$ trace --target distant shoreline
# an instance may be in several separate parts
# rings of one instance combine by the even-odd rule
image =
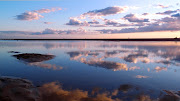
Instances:
[[[65,40],[73,40],[77,41],[75,40],[79,41],[83,40],[81,41],[180,41],[180,38],[146,38],[148,39],[145,38],[141,39],[143,38],[140,38],[136,39],[0,39],[1,40],[25,40],[29,41],[33,40],[31,41],[35,40],[39,41],[37,40],[42,41],[57,41],[60,40],[58,41]]]

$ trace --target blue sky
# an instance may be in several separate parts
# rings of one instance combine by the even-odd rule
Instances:
[[[52,1],[0,1],[0,10],[1,14],[0,19],[0,37],[3,38],[14,36],[18,37],[22,36],[24,37],[35,38],[40,36],[45,37],[50,36],[50,38],[62,38],[66,38],[75,36],[86,37],[92,36],[95,38],[101,36],[101,35],[109,37],[111,36],[116,38],[117,37],[123,38],[132,37],[135,33],[139,35],[147,33],[146,37],[155,37],[151,35],[158,35],[156,37],[174,37],[179,35],[180,26],[180,19],[179,15],[180,11],[180,0],[171,0],[171,2],[168,0],[146,0],[142,1],[136,0],[60,0]],[[172,35],[168,35],[160,36],[163,34],[157,34],[165,32],[170,32]],[[42,12],[42,10],[44,11],[50,10],[47,12]],[[148,34],[148,33],[154,33],[152,34]]]

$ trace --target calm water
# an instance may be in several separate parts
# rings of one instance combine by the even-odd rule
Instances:
[[[178,42],[115,42],[93,41],[0,41],[0,76],[10,76],[24,78],[28,79],[32,81],[34,85],[39,86],[49,83],[54,82],[58,82],[62,84],[63,88],[67,90],[78,89],[85,91],[91,92],[95,89],[99,88],[99,93],[108,92],[112,94],[111,97],[112,99],[119,98],[128,100],[132,100],[134,95],[142,94],[147,95],[152,99],[155,99],[163,96],[163,94],[167,94],[162,90],[180,91],[180,43]],[[56,56],[55,58],[47,61],[42,62],[30,63],[26,63],[15,58],[11,56],[20,53],[7,53],[10,51],[17,51],[21,53],[30,53],[51,54]]]

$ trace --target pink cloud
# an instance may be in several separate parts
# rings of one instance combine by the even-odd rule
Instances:
[[[89,11],[89,12],[82,14],[84,16],[88,16],[86,15],[91,16],[104,16],[117,14],[125,12],[128,8],[127,6],[122,7],[120,6],[112,6],[114,7],[109,7],[102,9]]]
[[[42,13],[48,13],[57,11],[61,10],[61,8],[57,8],[45,9],[43,7],[43,9],[31,11],[26,12],[16,16],[16,19],[19,20],[25,20],[29,21],[34,20],[40,20],[38,19],[45,17],[39,14]]]
[[[134,14],[126,14],[128,15],[124,16],[124,19],[128,20],[130,22],[149,22],[149,19],[139,18]]]
[[[39,20],[37,19],[43,18],[43,16],[35,12],[26,12],[24,13],[20,14],[22,15],[17,15],[17,20],[29,20],[27,21],[35,20]]]
[[[54,22],[42,22],[45,24],[52,24]]]
[[[59,8],[56,8],[46,9],[44,8],[39,10],[35,10],[32,12],[43,13],[48,13],[58,11],[63,9]]]
[[[169,8],[170,6],[159,4],[153,6],[156,6],[154,7],[161,8]]]

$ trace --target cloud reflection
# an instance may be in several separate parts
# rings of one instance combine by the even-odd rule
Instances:
[[[113,62],[109,61],[97,60],[92,60],[88,61],[82,61],[82,63],[89,64],[87,65],[98,67],[102,67],[108,69],[110,69],[114,71],[123,70],[127,71],[128,69],[127,65],[122,63]]]
[[[56,64],[51,64],[39,62],[34,62],[32,63],[27,63],[27,65],[40,67],[46,69],[60,70],[64,69],[63,68],[63,67],[55,65]]]
[[[137,75],[135,78],[143,79],[144,78],[149,78],[149,76]]]
[[[89,91],[82,90],[78,89],[72,90],[65,90],[60,83],[55,82],[51,82],[46,84],[45,84],[38,88],[43,101],[50,101],[48,100],[55,101],[179,101],[180,99],[180,93],[175,91],[167,90],[163,90],[161,94],[162,95],[157,95],[157,98],[151,96],[152,92],[147,93],[149,92],[144,89],[143,89],[140,87],[134,85],[128,84],[124,84],[120,85],[120,87],[111,91],[106,90],[101,92],[99,88],[96,93],[89,93]]]
[[[39,101],[179,101],[180,99],[180,91],[164,90],[158,93],[149,92],[148,88],[143,88],[139,86],[131,84],[122,84],[117,88],[111,90],[107,90],[102,88],[98,88],[90,90],[84,90],[76,88],[77,89],[70,89],[68,90],[64,87],[63,87],[61,83],[57,82],[52,82],[46,83],[39,87],[35,87],[32,83],[31,81],[24,79],[16,78],[4,77],[0,77],[0,87],[1,91],[0,96],[0,100],[5,101],[11,99],[19,101],[28,101],[32,100]],[[95,91],[97,93],[90,93],[91,91]],[[155,98],[154,94],[156,94]],[[157,95],[157,94],[160,94],[161,95]]]
[[[144,58],[149,56],[146,54],[141,53],[137,53],[135,54],[130,54],[126,57],[124,57],[124,60],[128,62],[137,63],[137,58]]]
[[[158,72],[165,70],[163,71],[167,71],[167,68],[165,67],[157,67],[153,70],[157,70],[155,71]]]

